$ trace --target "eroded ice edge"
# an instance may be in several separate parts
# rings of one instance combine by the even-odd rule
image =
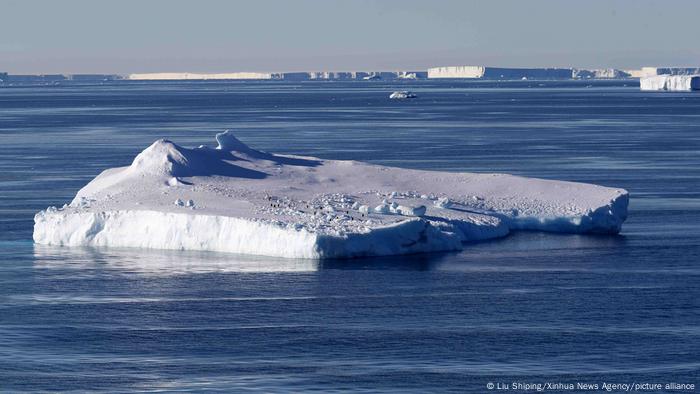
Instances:
[[[101,246],[214,251],[296,258],[343,258],[461,250],[466,242],[497,238],[519,229],[574,233],[618,233],[627,215],[628,194],[625,190],[587,184],[527,178],[502,174],[453,173],[392,168],[352,161],[321,160],[316,158],[276,155],[251,149],[234,137],[231,132],[216,135],[218,147],[185,148],[166,140],[158,140],[138,155],[130,166],[106,170],[79,191],[71,203],[60,208],[51,207],[36,214],[33,238],[39,244],[78,246]]]

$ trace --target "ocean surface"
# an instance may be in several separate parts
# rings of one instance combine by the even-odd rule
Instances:
[[[466,81],[228,82],[123,82],[37,86],[0,86],[0,392],[25,391],[278,392],[489,392],[487,384],[582,383],[687,383],[700,384],[700,93],[640,93],[637,82]],[[289,260],[210,253],[47,247],[32,244],[33,215],[41,209],[70,202],[76,191],[105,168],[128,165],[136,154],[155,140],[166,136],[183,145],[213,144],[213,134],[231,128],[242,141],[258,149],[326,158],[359,160],[400,167],[454,171],[498,172],[624,187],[631,193],[629,218],[618,236],[558,235],[522,231],[502,240],[468,245],[463,252],[370,259],[323,261]],[[389,93],[408,88],[420,97],[407,101],[388,100]],[[647,392],[684,392],[662,389]]]

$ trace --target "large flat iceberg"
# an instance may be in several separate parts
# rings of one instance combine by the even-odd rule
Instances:
[[[514,230],[534,230],[577,233],[618,233],[627,215],[628,194],[625,190],[588,184],[527,178],[501,174],[452,173],[393,168],[352,161],[323,160],[307,157],[276,155],[252,149],[228,132],[216,135],[217,147],[186,148],[166,140],[158,140],[138,155],[130,166],[106,170],[79,191],[71,203],[60,208],[51,207],[36,214],[33,238],[36,243],[52,245],[129,247],[189,250],[205,250],[295,258],[343,258],[439,251],[461,250],[466,242],[502,237]]]

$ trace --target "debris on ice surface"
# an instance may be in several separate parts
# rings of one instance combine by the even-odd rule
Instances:
[[[398,205],[392,209],[392,212],[402,215],[407,216],[424,216],[426,212],[427,208],[423,205],[412,207],[402,205]]]
[[[653,76],[644,76],[640,78],[640,89],[646,91],[685,91],[700,90],[700,75],[657,75]]]
[[[463,242],[502,237],[516,229],[579,233],[618,233],[627,215],[628,194],[625,190],[588,184],[527,178],[501,174],[454,173],[393,168],[352,161],[323,160],[309,157],[277,155],[252,149],[228,132],[216,135],[217,147],[185,148],[167,140],[158,140],[138,155],[130,166],[105,170],[79,191],[71,203],[61,208],[50,207],[35,215],[34,242],[41,244],[76,246],[96,246],[215,251],[295,258],[343,258],[402,254],[463,249]]]
[[[389,204],[385,202],[383,202],[379,205],[378,205],[374,208],[374,212],[376,213],[383,214],[388,214],[391,212]]]
[[[413,93],[409,91],[395,91],[388,97],[391,99],[403,99],[416,98],[417,96]]]
[[[434,205],[439,208],[451,208],[449,207],[453,204],[452,203],[449,198],[445,197],[441,197],[434,201]]]

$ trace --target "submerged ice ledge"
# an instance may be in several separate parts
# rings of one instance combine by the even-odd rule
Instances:
[[[184,148],[166,140],[159,140],[138,155],[130,166],[106,170],[78,192],[72,203],[59,208],[51,207],[35,215],[34,240],[40,244],[76,246],[101,246],[216,251],[293,258],[344,258],[461,250],[465,243],[506,236],[511,230],[532,230],[575,233],[618,233],[627,215],[628,194],[625,190],[578,183],[526,178],[500,174],[453,173],[400,169],[350,161],[323,160],[315,158],[276,155],[254,150],[227,132],[216,135],[218,147]]]

